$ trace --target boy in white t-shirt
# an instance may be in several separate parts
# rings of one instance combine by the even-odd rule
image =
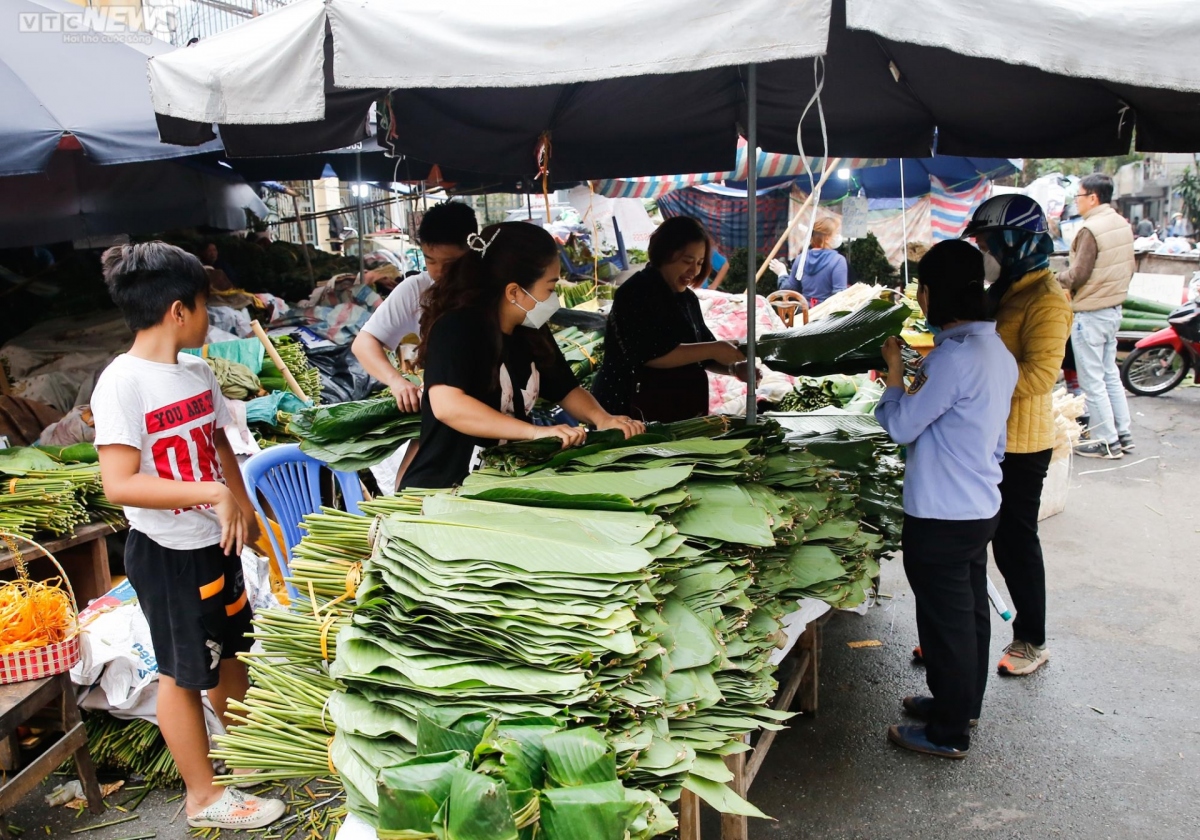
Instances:
[[[126,572],[148,622],[159,668],[157,711],[160,728],[187,788],[186,805],[189,826],[246,829],[264,827],[283,815],[285,804],[214,785],[201,694],[205,690],[215,711],[225,720],[229,701],[243,701],[248,688],[247,670],[235,656],[250,649],[251,611],[244,588],[239,557],[244,543],[253,542],[257,526],[238,463],[222,429],[231,422],[215,377],[204,361],[179,351],[203,345],[208,327],[206,304],[209,281],[198,258],[162,242],[112,247],[102,256],[104,275],[110,293],[135,336],[131,350],[115,359],[100,376],[91,401],[104,490],[110,500],[124,506],[131,529],[125,555]]]

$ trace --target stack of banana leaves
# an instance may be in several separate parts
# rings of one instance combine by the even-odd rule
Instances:
[[[604,343],[604,336],[602,332],[581,329],[577,327],[563,327],[554,333],[555,340],[576,377],[585,388],[589,386],[603,359]]]
[[[903,522],[902,491],[904,467],[900,450],[873,417],[851,410],[824,409],[802,414],[773,413],[770,418],[785,428],[788,442],[823,460],[835,469],[834,487],[845,498],[854,498],[862,527],[883,539],[881,555],[886,556],[898,550]]]
[[[394,454],[402,443],[419,436],[421,419],[419,414],[402,413],[391,396],[386,394],[380,397],[304,409],[294,414],[288,422],[287,431],[299,439],[301,450],[338,471],[355,472],[374,466]]]
[[[829,463],[847,452],[791,446],[776,423],[746,427],[718,417],[652,427],[628,442],[616,433],[592,433],[585,446],[561,452],[556,441],[522,442],[494,448],[462,488],[368,501],[362,517],[326,510],[304,520],[308,533],[292,560],[293,583],[301,594],[289,612],[263,612],[255,625],[264,650],[249,657],[254,686],[217,754],[232,769],[258,769],[271,779],[339,772],[350,809],[391,837],[449,835],[458,802],[504,801],[473,837],[651,838],[674,830],[669,805],[686,787],[723,812],[762,816],[729,788],[725,757],[747,749],[744,734],[779,727],[790,716],[770,708],[777,686],[769,658],[783,637],[780,620],[804,596],[847,607],[863,602],[887,538],[859,522],[859,473]],[[567,753],[594,757],[583,766],[566,769],[552,745],[561,736]]]

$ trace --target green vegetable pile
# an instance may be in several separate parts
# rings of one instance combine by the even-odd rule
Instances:
[[[115,526],[124,525],[122,509],[105,499],[94,445],[84,443],[66,447],[23,447],[0,450],[0,531],[31,538],[40,532],[61,536],[71,533],[76,527],[97,519]]]
[[[1155,332],[1168,327],[1167,316],[1179,307],[1160,303],[1132,296],[1128,296],[1122,307],[1122,317],[1120,327],[1121,331],[1140,332]]]
[[[283,361],[297,381],[304,394],[314,404],[320,403],[321,385],[320,371],[312,366],[304,352],[302,343],[290,335],[271,336],[271,341]],[[270,391],[288,391],[288,386],[281,373],[269,357],[264,359],[259,378],[263,389]]]
[[[143,780],[148,789],[179,786],[182,780],[159,729],[155,724],[144,720],[119,720],[104,712],[94,712],[85,714],[84,721],[88,736],[88,747],[91,758],[97,769],[120,771]],[[73,768],[73,760],[63,764],[66,770]]]
[[[603,359],[604,345],[604,337],[602,333],[594,331],[587,331],[574,327],[566,327],[555,332],[554,337],[564,357],[569,364],[577,380],[587,389]]]
[[[804,412],[811,411],[821,408],[840,405],[840,401],[831,382],[802,378],[791,391],[780,400],[777,406],[778,410],[784,412]]]
[[[382,397],[304,409],[291,416],[286,431],[299,439],[302,450],[338,471],[356,472],[371,467],[392,455],[403,442],[420,436],[421,415],[401,413],[391,395]]]
[[[879,383],[871,381],[867,374],[853,376],[836,374],[817,378],[799,377],[793,392],[788,393],[776,406],[777,411],[787,413],[807,413],[831,407],[842,408],[860,413],[872,413],[884,389]]]
[[[886,367],[881,355],[881,348],[887,337],[899,335],[909,314],[909,307],[874,298],[853,312],[835,315],[782,332],[764,335],[757,342],[759,357],[770,369],[794,376],[820,376],[839,373],[848,374],[861,373]]]

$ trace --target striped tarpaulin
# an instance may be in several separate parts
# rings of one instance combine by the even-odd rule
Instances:
[[[723,252],[728,255],[733,249],[748,247],[748,202],[745,194],[713,188],[688,188],[675,191],[658,199],[658,205],[664,218],[684,215],[696,217],[716,241]],[[771,247],[788,225],[788,191],[781,189],[760,192],[757,198],[757,242],[760,250],[764,252]]]
[[[957,238],[962,232],[974,209],[991,195],[992,184],[989,179],[983,178],[964,187],[960,186],[950,187],[935,176],[930,176],[930,213],[933,238],[934,242]]]
[[[735,171],[683,175],[655,176],[599,180],[592,183],[597,194],[613,198],[657,199],[676,189],[726,181],[745,181],[748,175],[747,146],[745,139],[739,139]],[[770,153],[759,150],[757,155],[758,177],[763,179],[805,175],[804,158],[798,155]],[[859,169],[884,165],[887,159],[847,158],[839,161],[838,168]],[[819,175],[826,165],[826,158],[809,158],[809,165],[814,174]]]

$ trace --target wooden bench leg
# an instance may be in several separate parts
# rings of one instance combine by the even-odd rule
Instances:
[[[818,710],[819,684],[819,670],[821,647],[821,625],[817,622],[812,622],[804,631],[798,643],[802,651],[806,655],[807,667],[801,681],[799,692],[799,708],[801,712],[814,716]]]
[[[701,840],[700,801],[698,796],[687,790],[683,790],[679,802],[679,840]]]
[[[725,758],[726,765],[735,777],[728,785],[732,791],[743,798],[747,796],[746,763],[746,753],[738,753]],[[725,814],[722,817],[722,840],[748,840],[748,818],[744,816]]]
[[[112,585],[106,539],[101,537],[61,551],[56,556],[70,580],[75,592],[80,609],[84,609],[89,602],[107,593]]]
[[[94,766],[85,740],[83,744],[73,753],[79,778],[89,805],[89,810],[94,814],[104,813],[104,803]],[[62,683],[62,720],[64,733],[69,733],[77,726],[82,724],[82,720],[75,696],[74,689],[67,672],[57,676]]]

